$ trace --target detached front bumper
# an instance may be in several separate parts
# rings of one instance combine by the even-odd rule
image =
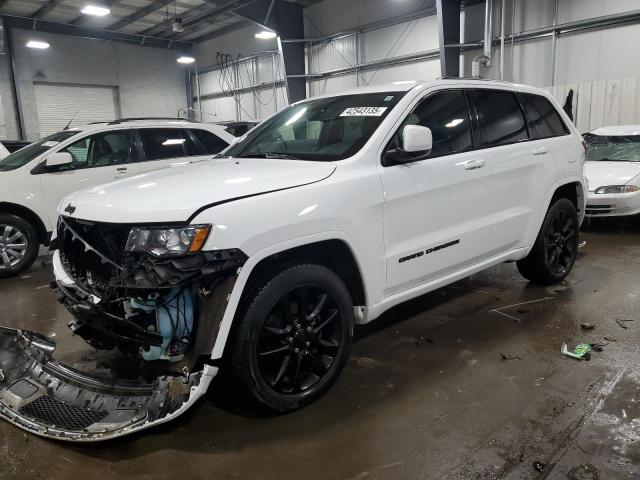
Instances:
[[[56,361],[52,356],[56,346],[53,340],[38,333],[0,327],[0,417],[25,430],[40,436],[61,440],[89,442],[106,440],[136,432],[174,419],[190,408],[206,391],[211,381],[217,373],[217,367],[206,365],[203,371],[182,376],[161,376],[150,382],[112,379],[84,373]]]
[[[0,327],[0,417],[21,428],[37,435],[59,440],[89,442],[107,440],[132,433],[173,420],[191,407],[206,391],[218,371],[217,367],[206,365],[200,372],[168,373],[150,381],[140,380],[125,380],[101,376],[79,371],[55,360],[53,356],[56,347],[55,340],[35,332]],[[100,302],[78,287],[65,271],[56,252],[53,263],[56,284],[79,295],[88,295],[87,301]]]
[[[640,192],[617,194],[596,194],[593,192],[589,192],[587,197],[586,216],[590,217],[601,216],[624,216],[640,214]]]

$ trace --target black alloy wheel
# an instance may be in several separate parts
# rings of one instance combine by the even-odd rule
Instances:
[[[544,285],[551,285],[563,281],[573,268],[578,254],[579,230],[579,221],[575,205],[568,198],[561,198],[551,205],[546,215],[536,240],[531,250],[527,256],[517,262],[518,270],[524,277],[533,282]]]
[[[282,412],[291,411],[313,402],[325,393],[336,380],[348,357],[353,338],[354,306],[350,293],[343,281],[335,272],[322,265],[305,263],[296,263],[283,266],[273,273],[264,275],[246,294],[244,307],[229,343],[229,364],[241,384],[256,401],[272,409]]]
[[[257,359],[261,375],[275,391],[284,394],[302,393],[313,388],[329,370],[339,350],[342,337],[342,324],[339,310],[334,301],[327,292],[317,286],[305,285],[297,288],[284,295],[268,314],[260,333],[257,352]]]

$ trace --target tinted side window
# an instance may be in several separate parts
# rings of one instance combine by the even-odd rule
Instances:
[[[480,126],[480,132],[483,146],[488,147],[513,143],[522,140],[528,139],[527,129],[522,111],[515,95],[511,92],[492,90],[473,90],[469,92],[469,97],[477,112]]]
[[[520,94],[527,113],[529,124],[532,128],[532,137],[535,131],[535,138],[544,138],[564,135],[569,133],[569,131],[556,110],[548,100],[542,96],[531,94]]]
[[[229,144],[223,140],[213,133],[206,130],[200,129],[192,129],[191,131],[202,145],[207,153],[211,154],[215,154],[220,152],[225,149]]]
[[[86,137],[66,147],[63,151],[71,154],[73,160],[72,164],[59,167],[58,171],[64,170],[99,167],[129,163],[130,159],[130,135],[128,130],[119,130],[118,131],[106,132],[100,133]]]
[[[139,130],[140,137],[145,151],[146,160],[156,160],[198,155],[202,154],[200,148],[191,138],[186,130],[170,128],[149,128]]]
[[[391,146],[396,148],[400,145],[399,141],[405,126],[410,125],[418,125],[427,127],[431,129],[433,141],[433,147],[429,157],[435,157],[462,152],[472,148],[472,140],[469,117],[463,91],[458,90],[440,91],[430,95],[418,105],[414,111],[406,118]]]

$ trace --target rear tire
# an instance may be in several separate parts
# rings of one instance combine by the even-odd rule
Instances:
[[[20,274],[27,270],[35,261],[38,255],[40,242],[38,234],[34,226],[22,218],[12,214],[4,213],[0,213],[0,278],[9,278]]]
[[[353,303],[348,290],[339,276],[324,266],[300,263],[284,267],[263,281],[252,292],[234,335],[230,340],[230,363],[236,377],[247,392],[262,405],[281,412],[288,412],[310,404],[324,394],[336,380],[348,357],[353,337]]]
[[[560,198],[549,209],[533,247],[528,256],[517,262],[518,270],[524,277],[532,282],[543,285],[551,285],[561,282],[570,272],[575,262],[577,256],[579,239],[579,224],[577,212],[573,203],[565,198]]]

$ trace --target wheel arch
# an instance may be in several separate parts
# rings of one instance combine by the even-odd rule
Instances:
[[[261,281],[283,265],[290,264],[296,262],[307,262],[322,265],[334,271],[344,282],[352,297],[354,307],[367,305],[367,289],[358,258],[347,236],[340,231],[340,235],[332,235],[328,233],[323,238],[311,237],[303,239],[297,239],[278,246],[269,248],[252,255],[242,268],[228,302],[212,352],[212,359],[220,359],[223,355],[226,343],[237,315],[241,313],[245,300]]]
[[[548,209],[557,200],[561,198],[568,198],[574,205],[580,216],[583,212],[583,205],[584,201],[583,196],[583,185],[578,181],[571,182],[565,183],[556,188],[548,204]]]
[[[9,202],[0,202],[0,213],[9,213],[18,216],[31,223],[35,228],[38,234],[39,240],[41,244],[48,245],[49,243],[49,236],[44,223],[40,217],[32,210],[21,205]]]

